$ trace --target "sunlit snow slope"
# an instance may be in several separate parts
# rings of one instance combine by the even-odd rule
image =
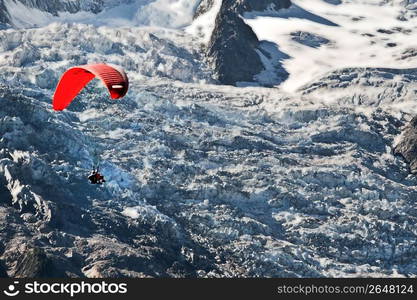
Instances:
[[[171,26],[130,26],[136,11],[110,24],[54,22],[39,28],[0,30],[0,268],[6,269],[9,276],[24,277],[316,277],[417,277],[417,271],[417,180],[401,157],[394,156],[392,151],[404,126],[417,110],[411,105],[416,81],[415,70],[358,69],[343,62],[349,59],[363,67],[359,54],[349,53],[345,47],[369,57],[368,47],[360,48],[374,39],[379,62],[389,65],[394,49],[405,50],[406,32],[382,33],[377,28],[394,30],[400,5],[377,6],[373,1],[334,1],[293,1],[300,7],[269,17],[245,16],[247,22],[259,33],[266,34],[292,57],[285,62],[291,76],[286,86],[294,88],[297,76],[310,85],[296,93],[274,88],[216,86],[200,48],[207,36],[192,31],[191,15],[180,17],[190,32]],[[64,112],[53,112],[51,105],[52,92],[63,71],[72,66],[99,61],[123,66],[130,79],[130,92],[120,101],[112,101],[99,81],[93,81]],[[125,3],[111,8],[127,14],[123,6],[144,3],[153,11],[146,16],[158,15],[161,2],[191,13],[192,2],[160,0]],[[103,186],[89,185],[86,176],[97,159],[107,180]],[[394,22],[391,27],[379,20],[370,28],[360,27],[357,34],[350,32],[362,22],[360,16],[372,17],[376,11]],[[412,61],[406,58],[393,67],[407,66]],[[301,77],[296,60],[310,77]],[[325,59],[326,54],[338,52],[342,57]],[[414,30],[411,22],[401,23],[404,29]],[[352,37],[357,48],[348,45],[346,36]],[[311,35],[290,33],[308,29]],[[198,21],[210,26],[212,20],[208,18]],[[366,31],[376,36],[365,38],[361,34]],[[397,47],[384,47],[389,42],[397,43]],[[264,30],[267,19],[273,29]],[[318,72],[321,62],[329,65]]]
[[[417,33],[417,13],[414,1],[408,1],[350,0],[330,1],[322,0],[293,0],[290,9],[245,14],[245,22],[250,25],[260,40],[266,40],[276,43],[282,51],[291,57],[283,62],[284,67],[290,74],[289,79],[281,85],[284,90],[293,91],[331,71],[346,68],[368,67],[401,68],[417,68],[416,55],[407,55],[417,47],[417,41],[414,37]]]

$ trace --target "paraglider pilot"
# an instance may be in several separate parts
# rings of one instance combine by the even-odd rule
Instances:
[[[97,169],[93,169],[91,174],[88,176],[88,180],[89,178],[91,184],[101,184],[105,182],[106,182],[103,175],[100,174],[98,168]]]

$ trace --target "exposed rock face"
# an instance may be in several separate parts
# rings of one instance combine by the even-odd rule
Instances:
[[[300,31],[296,31],[296,32],[291,33],[292,40],[293,40],[303,45],[310,47],[317,48],[323,45],[330,43],[330,40],[320,36],[307,32]]]
[[[199,54],[187,36],[159,30],[152,34],[147,29],[127,28],[98,28],[83,24],[53,24],[44,28],[25,30],[4,30],[0,32],[0,235],[0,272],[19,277],[35,276],[139,277],[371,277],[416,276],[417,233],[416,176],[409,176],[407,164],[399,157],[392,156],[389,150],[404,124],[404,115],[379,104],[415,98],[416,75],[413,71],[381,69],[339,70],[314,83],[303,96],[283,94],[279,89],[250,88],[242,89],[198,83],[206,79]],[[132,89],[122,101],[113,102],[104,91],[92,82],[68,110],[59,113],[51,110],[51,97],[59,76],[67,67],[106,57],[125,68],[131,75]],[[101,169],[107,181],[103,186],[90,185],[85,177],[91,169],[95,148],[101,153]],[[336,94],[349,86],[361,91],[355,98],[347,88],[349,100],[334,101]],[[319,93],[321,102],[314,101],[314,93]],[[327,98],[322,95],[327,89],[332,93]],[[124,37],[115,41],[106,37]]]
[[[242,81],[253,81],[253,77],[265,69],[257,50],[260,46],[260,42],[251,28],[242,20],[241,15],[246,12],[255,11],[260,11],[270,7],[275,9],[286,8],[291,5],[290,0],[266,0],[262,1],[246,0],[235,1],[233,0],[225,0],[222,4],[220,11],[216,19],[216,24],[208,48],[208,55],[212,60],[216,72],[221,83],[232,85]]]
[[[114,198],[108,191],[90,185],[84,178],[85,174],[74,176],[70,174],[65,156],[69,155],[76,159],[83,159],[85,148],[82,144],[86,142],[91,145],[82,134],[72,135],[66,122],[76,121],[68,115],[63,122],[59,121],[60,117],[34,98],[15,94],[6,86],[0,86],[0,99],[2,104],[0,108],[0,219],[0,254],[11,275],[18,278],[37,277],[119,277],[123,276],[136,277],[178,277],[197,276],[196,270],[212,270],[216,268],[208,261],[204,250],[187,250],[195,247],[174,221],[162,215],[155,209],[145,206],[141,208],[141,218],[131,219],[121,215],[113,204],[108,206],[100,200],[99,209],[92,199],[107,199],[112,203]],[[6,276],[5,269],[0,265],[0,277]],[[50,167],[53,161],[58,164],[56,170]],[[192,262],[188,261],[187,256],[192,256]],[[22,93],[29,92],[23,88]],[[56,143],[62,143],[62,148]],[[71,183],[67,182],[71,178]]]
[[[96,13],[100,12],[103,8],[104,4],[103,0],[40,0],[14,0],[20,3],[29,8],[35,8],[45,12],[47,12],[55,16],[57,16],[59,12],[65,12],[74,13],[78,12],[82,10],[91,12]],[[12,21],[10,18],[10,13],[5,5],[4,0],[0,0],[0,28],[7,26],[13,26]]]
[[[341,4],[343,2],[340,0],[323,0],[326,2],[330,4],[337,5]]]
[[[194,14],[194,19],[196,19],[196,18],[210,10],[213,6],[215,1],[213,0],[202,0],[198,6]]]
[[[396,154],[402,155],[409,164],[411,173],[417,174],[417,116],[415,116],[406,127],[402,134],[401,140],[396,146],[394,150]]]

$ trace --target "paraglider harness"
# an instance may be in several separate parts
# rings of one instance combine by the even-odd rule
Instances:
[[[89,178],[91,184],[102,184],[107,181],[105,181],[104,176],[99,173],[99,168],[97,167],[98,168],[93,168],[92,173],[88,176],[88,180]]]

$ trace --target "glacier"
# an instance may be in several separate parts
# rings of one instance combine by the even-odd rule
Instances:
[[[193,21],[192,15],[198,1],[117,1],[97,13],[104,15],[111,10],[120,12],[111,25],[76,20],[86,14],[94,20],[93,12],[63,13],[47,17],[44,24],[32,24],[27,28],[8,28],[0,31],[0,268],[14,277],[385,277],[416,277],[417,271],[415,257],[417,250],[417,180],[406,161],[394,151],[407,124],[417,112],[415,104],[416,70],[411,56],[394,65],[385,64],[390,54],[378,64],[339,64],[331,59],[332,67],[321,69],[324,51],[339,51],[330,47],[344,47],[335,39],[337,26],[317,25],[319,32],[309,32],[306,46],[295,39],[291,32],[306,32],[304,28],[288,28],[285,40],[268,40],[264,31],[256,23],[273,17],[276,22],[294,22],[271,10],[241,17],[254,28],[264,47],[278,45],[287,56],[279,56],[290,75],[289,80],[276,87],[219,85],[204,52],[219,3]],[[65,112],[53,112],[50,100],[61,74],[69,67],[98,61],[120,65],[128,73],[131,88],[127,96],[119,101],[108,100],[107,92],[98,81],[92,82]],[[382,1],[314,1],[318,6],[303,6],[306,11],[326,17],[319,8],[362,2],[375,5]],[[86,178],[96,159],[107,181],[103,186],[91,186]],[[297,76],[298,70],[292,68],[291,62],[305,59],[311,54],[321,59],[311,61],[311,72]],[[161,23],[153,23],[152,17],[160,14],[166,3],[187,16],[173,13]],[[139,4],[147,7],[152,13],[129,11],[125,9]],[[270,78],[274,72],[271,66],[257,77],[261,81]],[[378,55],[394,51],[381,42]],[[395,11],[403,11],[404,3],[393,2]],[[317,45],[318,37],[327,38],[331,42]],[[297,83],[297,89],[285,88],[291,81]],[[374,6],[395,16],[386,6]],[[396,37],[405,44],[404,32]],[[400,49],[412,49],[412,41]]]

